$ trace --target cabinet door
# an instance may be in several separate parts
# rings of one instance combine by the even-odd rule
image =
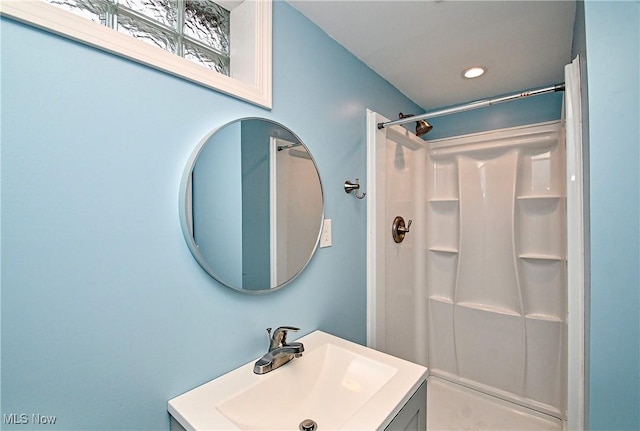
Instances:
[[[425,380],[417,391],[412,396],[392,421],[385,429],[385,431],[426,431],[426,412],[427,404],[426,400],[427,392],[427,383]]]

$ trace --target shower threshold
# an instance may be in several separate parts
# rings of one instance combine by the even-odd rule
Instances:
[[[488,431],[506,430],[513,431],[535,430],[540,431],[559,431],[563,429],[562,423],[559,419],[500,399],[430,375],[428,382],[427,409],[427,431],[461,430]]]

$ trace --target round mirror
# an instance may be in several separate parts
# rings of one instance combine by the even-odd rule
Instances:
[[[316,164],[307,148],[293,132],[279,123],[259,118],[247,118],[231,122],[205,136],[189,159],[182,181],[180,195],[180,213],[182,228],[187,244],[197,261],[208,274],[225,285],[244,292],[255,293],[273,291],[290,282],[305,268],[317,247],[323,220],[323,191]]]

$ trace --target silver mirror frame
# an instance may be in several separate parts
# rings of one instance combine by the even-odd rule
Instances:
[[[321,176],[316,162],[308,148],[298,136],[287,127],[273,120],[260,117],[243,117],[224,124],[216,128],[203,137],[189,157],[181,179],[179,191],[179,215],[183,236],[192,255],[204,271],[215,280],[225,286],[239,292],[257,295],[274,292],[288,285],[300,275],[308,265],[318,248],[320,240],[324,218],[324,191]],[[199,156],[211,137],[229,125],[249,120],[254,120],[266,122],[282,128],[291,134],[300,142],[307,152],[316,170],[320,187],[321,211],[317,236],[313,247],[304,265],[285,282],[268,289],[257,290],[245,289],[230,284],[218,276],[202,254],[193,237],[190,226],[191,204],[191,180],[194,169]]]

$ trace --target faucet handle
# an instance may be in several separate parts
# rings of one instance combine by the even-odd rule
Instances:
[[[276,329],[276,332],[281,331],[289,332],[288,331],[296,332],[300,330],[300,328],[291,326],[281,326]]]
[[[299,331],[300,328],[295,327],[291,326],[281,326],[274,330],[272,336],[270,330],[269,332],[271,336],[271,345],[272,347],[284,345],[286,344],[286,337],[289,331],[295,332]]]

